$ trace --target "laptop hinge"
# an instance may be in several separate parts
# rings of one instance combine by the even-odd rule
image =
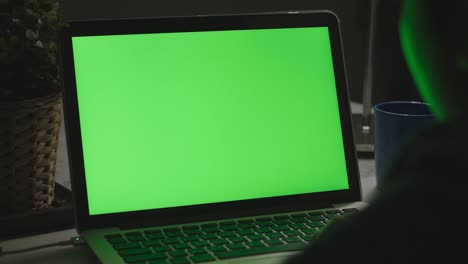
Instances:
[[[282,206],[273,208],[267,208],[251,210],[246,210],[241,212],[237,211],[231,211],[230,213],[208,214],[201,216],[196,217],[192,216],[183,215],[168,217],[161,216],[157,217],[148,217],[148,219],[153,219],[153,221],[137,222],[131,221],[127,221],[118,225],[119,228],[123,230],[158,226],[175,225],[187,224],[191,223],[215,221],[231,219],[260,216],[265,215],[270,215],[287,213],[301,211],[307,211],[318,210],[326,208],[331,208],[335,207],[331,204],[322,204],[320,205],[316,205],[313,207],[291,208],[291,206]]]

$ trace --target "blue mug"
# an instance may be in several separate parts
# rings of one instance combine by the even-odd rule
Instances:
[[[400,147],[412,138],[418,132],[432,124],[435,120],[428,104],[422,102],[406,101],[391,101],[377,104],[373,107],[374,113],[374,149],[377,189],[381,189],[382,185],[384,181],[384,177]]]

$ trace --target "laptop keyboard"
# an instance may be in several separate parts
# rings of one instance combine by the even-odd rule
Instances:
[[[306,212],[291,214],[284,214],[265,217],[258,217],[205,223],[197,225],[185,225],[174,227],[146,229],[139,231],[132,231],[106,235],[105,237],[126,263],[149,263],[160,264],[164,263],[173,264],[198,263],[213,261],[219,259],[226,259],[270,253],[301,250],[314,239],[313,235],[331,219],[335,216],[358,210],[354,208],[340,209]]]

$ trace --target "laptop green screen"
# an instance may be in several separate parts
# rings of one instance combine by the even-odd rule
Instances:
[[[72,41],[89,214],[93,215],[213,203],[349,189],[329,33],[327,27],[293,28],[92,36],[73,37]]]

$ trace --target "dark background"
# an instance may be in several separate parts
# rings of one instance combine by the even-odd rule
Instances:
[[[65,0],[61,2],[64,13],[66,19],[74,20],[79,19],[144,17],[161,16],[179,16],[199,14],[213,14],[276,11],[295,10],[307,10],[326,9],[332,11],[340,17],[346,66],[348,75],[350,97],[352,101],[362,102],[362,91],[364,84],[368,51],[368,43],[371,0],[289,0],[285,1],[273,0],[228,1],[224,0],[199,0],[195,1],[183,0],[160,1],[150,0]],[[397,28],[397,20],[399,12],[400,0],[379,1],[377,6],[375,39],[373,67],[373,104],[384,100],[420,100],[402,57],[400,50]]]

